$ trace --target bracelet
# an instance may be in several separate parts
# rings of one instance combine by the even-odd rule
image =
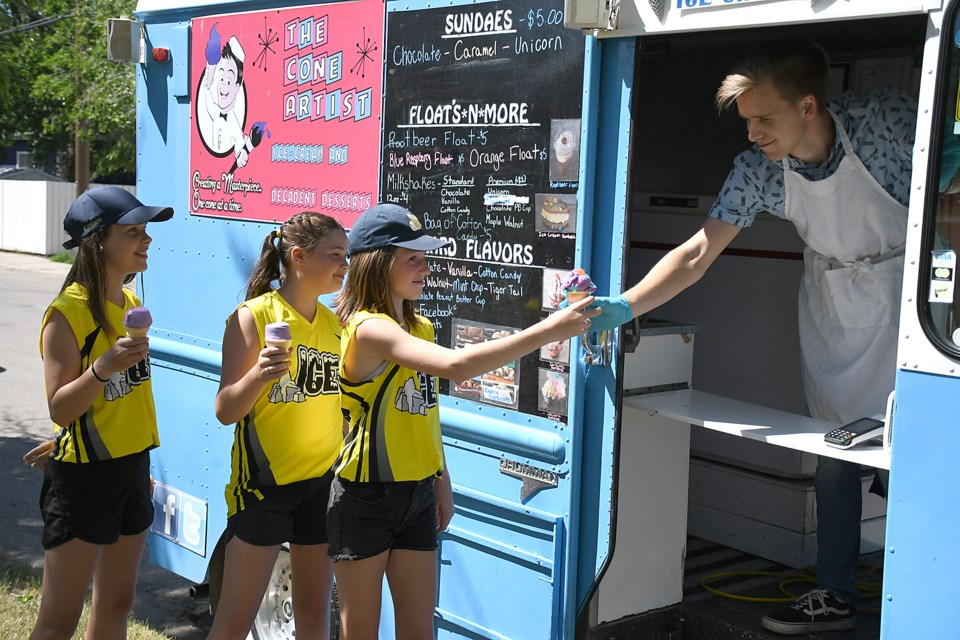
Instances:
[[[103,379],[99,376],[98,375],[94,367],[94,362],[91,362],[90,366],[90,370],[95,379],[102,383],[106,383],[110,380],[108,379]]]

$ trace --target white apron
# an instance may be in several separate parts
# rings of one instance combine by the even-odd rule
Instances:
[[[884,413],[887,396],[894,387],[899,307],[904,261],[904,246],[907,223],[907,208],[899,203],[872,177],[855,152],[849,138],[834,114],[830,112],[846,154],[835,173],[824,180],[810,181],[789,169],[786,157],[783,161],[785,188],[785,217],[793,222],[807,246],[804,253],[805,270],[799,294],[799,329],[805,397],[812,417],[843,424],[860,417]]]

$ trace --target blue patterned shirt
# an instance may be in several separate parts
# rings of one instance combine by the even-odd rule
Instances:
[[[846,131],[857,154],[869,172],[886,191],[904,206],[908,205],[917,112],[915,101],[892,88],[858,95],[848,91],[827,104]],[[785,205],[783,169],[781,163],[768,160],[758,145],[737,155],[717,199],[709,212],[710,216],[740,227],[749,227],[758,213],[764,211],[783,218]],[[833,176],[845,154],[840,137],[836,135],[833,147],[827,160],[820,164],[806,163],[789,155],[787,159],[791,169],[812,182]]]

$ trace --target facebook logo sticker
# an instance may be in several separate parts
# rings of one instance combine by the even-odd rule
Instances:
[[[154,520],[151,528],[153,532],[165,538],[176,541],[178,536],[178,526],[177,517],[179,510],[179,495],[177,490],[155,482],[153,495],[154,509]]]
[[[154,515],[151,531],[156,534],[200,555],[205,557],[207,507],[206,502],[182,492],[172,487],[158,483],[154,483],[153,499]]]

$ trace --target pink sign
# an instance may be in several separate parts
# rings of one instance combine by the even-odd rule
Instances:
[[[350,2],[208,17],[192,20],[191,77],[195,79],[190,156],[190,211],[197,215],[281,222],[302,211],[316,211],[336,217],[348,228],[365,209],[377,202],[382,88],[384,9],[383,0],[358,0]]]

